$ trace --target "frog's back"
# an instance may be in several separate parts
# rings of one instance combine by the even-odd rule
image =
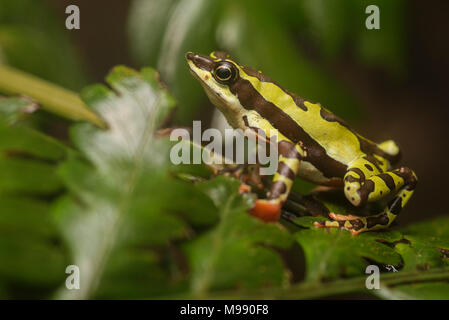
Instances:
[[[262,117],[266,119],[280,132],[294,143],[303,145],[305,152],[309,151],[309,159],[310,163],[324,162],[321,167],[332,166],[340,169],[328,173],[334,175],[340,175],[351,162],[362,156],[376,154],[390,160],[390,155],[373,142],[357,134],[345,121],[317,103],[313,103],[304,99],[295,93],[288,90],[279,85],[266,75],[247,66],[240,66],[240,79],[234,84],[239,87],[248,86],[256,92],[248,99],[242,99],[243,95],[238,96],[242,104],[248,108],[255,109]],[[254,100],[259,95],[262,99],[264,107],[257,107],[263,104]]]
[[[357,159],[361,157],[367,156],[371,157],[375,155],[383,158],[392,163],[399,161],[399,149],[395,143],[391,140],[378,144],[360,135],[343,120],[319,104],[315,104],[304,100],[304,104],[307,108],[307,111],[302,118],[298,120],[314,140],[324,148],[329,156],[347,166]]]

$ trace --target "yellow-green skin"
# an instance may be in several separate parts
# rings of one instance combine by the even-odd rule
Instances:
[[[192,73],[200,82],[212,103],[222,112],[231,126],[242,129],[262,130],[269,141],[276,134],[279,151],[278,170],[274,176],[272,185],[266,199],[258,199],[252,213],[267,222],[279,219],[281,205],[286,199],[291,189],[295,175],[317,184],[344,188],[345,197],[355,206],[361,206],[369,202],[377,201],[389,195],[396,195],[380,214],[367,217],[360,217],[329,214],[332,220],[315,223],[320,227],[339,227],[349,230],[355,234],[365,231],[386,228],[390,225],[413,194],[418,179],[413,171],[405,167],[393,170],[390,166],[399,159],[399,147],[391,140],[377,144],[359,135],[342,120],[320,105],[310,102],[283,88],[259,71],[238,64],[225,53],[217,52],[207,56],[191,53],[187,53],[187,61]]]

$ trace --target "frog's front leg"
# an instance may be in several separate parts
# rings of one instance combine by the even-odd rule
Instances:
[[[402,167],[394,170],[382,172],[382,162],[379,167],[374,165],[369,161],[364,158],[355,162],[348,170],[344,178],[344,191],[347,198],[353,205],[360,206],[370,202],[378,201],[390,194],[394,193],[395,197],[391,200],[381,213],[375,215],[364,217],[349,215],[340,215],[332,213],[328,216],[334,221],[328,221],[316,222],[315,225],[319,227],[339,227],[348,230],[355,234],[366,231],[387,228],[395,219],[399,213],[412,196],[417,183],[417,176],[412,170],[406,167]]]
[[[290,192],[295,177],[299,169],[300,161],[300,155],[293,143],[289,143],[289,148],[279,148],[279,157],[277,170],[273,177],[272,184],[270,190],[267,194],[267,199],[257,199],[254,206],[251,210],[251,214],[266,222],[275,221],[279,220],[281,212],[282,205],[286,200]]]

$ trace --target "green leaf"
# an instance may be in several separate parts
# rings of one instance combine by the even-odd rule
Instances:
[[[97,290],[96,297],[103,299],[115,299],[118,297],[123,297],[127,299],[140,298],[144,297],[146,298],[177,291],[185,288],[183,282],[179,283],[171,277],[161,264],[160,257],[156,253],[143,249],[128,249],[115,252],[108,263],[108,268],[105,270],[104,279]],[[175,259],[173,250],[170,250],[165,259]],[[164,266],[172,269],[172,265],[168,263]],[[177,275],[181,278],[181,274]],[[171,272],[176,274],[176,271]]]
[[[43,287],[42,289],[49,287],[53,289],[65,276],[64,270],[67,265],[65,259],[64,253],[59,246],[51,243],[51,241],[32,236],[20,237],[16,235],[2,234],[0,237],[0,258],[2,262],[0,265],[0,277],[10,284],[30,288],[36,288]]]
[[[38,105],[32,101],[17,97],[10,98],[0,98],[0,105],[1,121],[6,124],[9,125],[13,124],[22,118],[28,113],[34,112],[38,107]]]
[[[32,197],[18,196],[12,196],[0,195],[0,201],[2,210],[2,214],[0,216],[0,227],[2,231],[2,234],[15,232],[18,231],[29,236],[34,236],[41,235],[48,238],[55,237],[57,235],[54,228],[52,228],[50,216],[46,214],[49,205],[44,201],[36,199]]]
[[[443,284],[441,292],[443,298],[446,294],[445,289],[445,283],[449,275],[449,268],[422,272],[390,272],[381,274],[380,290],[370,290],[366,288],[367,275],[322,282],[303,282],[294,284],[287,288],[261,288],[249,290],[243,290],[239,292],[239,298],[244,299],[250,299],[254,300],[259,299],[313,299],[325,297],[335,298],[345,294],[358,293],[372,294],[385,299],[392,299],[403,298],[407,299],[414,298],[409,295],[400,297],[393,288],[412,283],[421,284],[424,288],[428,282],[430,287],[437,282]],[[210,296],[216,299],[228,299],[233,296],[231,291],[222,291]],[[434,296],[433,292],[428,294]]]
[[[60,190],[62,186],[59,179],[56,175],[54,165],[27,159],[13,159],[0,155],[0,192],[25,192],[45,194],[50,194]]]
[[[157,270],[167,279],[172,272],[155,263],[158,259],[145,259],[145,250],[140,249],[144,256],[121,261],[117,257],[124,255],[130,258],[129,251],[139,252],[138,248],[159,246],[166,247],[172,240],[188,237],[189,227],[179,215],[174,214],[175,208],[182,208],[183,196],[174,201],[175,195],[185,194],[185,183],[173,180],[169,175],[168,148],[166,141],[154,139],[154,132],[176,103],[158,81],[158,74],[153,69],[143,69],[141,73],[120,66],[113,69],[106,79],[113,91],[102,85],[93,85],[82,91],[82,99],[108,123],[108,129],[104,130],[87,123],[76,124],[71,131],[71,138],[87,161],[78,157],[73,157],[59,168],[65,184],[76,198],[64,197],[56,205],[54,209],[56,219],[66,240],[72,251],[73,261],[82,270],[81,289],[76,292],[63,289],[58,293],[60,297],[80,298],[107,295],[108,290],[119,292],[113,283],[122,284],[134,269]],[[161,278],[148,276],[146,282],[142,282],[140,294],[152,295],[154,291],[165,292],[170,286],[156,286],[150,282]]]
[[[62,189],[62,184],[56,173],[56,161],[61,160],[70,150],[53,139],[38,132],[26,126],[24,121],[36,108],[35,104],[26,99],[18,98],[1,98],[0,103],[0,259],[0,290],[8,298],[20,297],[29,298],[34,296],[43,297],[48,295],[61,282],[65,275],[66,258],[64,248],[60,245],[58,233],[49,213],[49,199]],[[42,196],[48,197],[42,200]]]
[[[303,248],[306,259],[306,281],[312,281],[328,280],[343,277],[349,277],[364,274],[367,265],[372,264],[367,261],[372,261],[379,264],[391,265],[398,267],[401,263],[401,257],[394,249],[386,244],[402,239],[401,233],[394,231],[376,232],[364,233],[354,237],[349,231],[333,228],[327,229],[311,227],[310,229],[301,230],[295,233],[294,237]],[[313,221],[308,217],[295,219],[295,223],[306,225],[310,225]]]
[[[25,154],[30,156],[47,160],[57,160],[62,158],[70,149],[54,139],[31,128],[26,125],[26,121],[31,113],[35,112],[38,107],[36,103],[24,98],[14,97],[8,98],[0,98],[0,151],[9,155],[20,154]]]
[[[105,127],[104,121],[86,107],[76,93],[27,73],[0,63],[0,91],[13,95],[21,95],[32,98],[41,105],[43,109],[76,121],[85,120],[89,121],[103,128]]]
[[[48,195],[57,192],[62,186],[55,170],[54,161],[62,159],[69,149],[57,141],[22,124],[21,121],[37,109],[36,105],[25,98],[4,98],[0,100],[0,193],[11,192],[23,192]]]
[[[443,217],[434,220],[418,223],[405,228],[403,231],[405,241],[397,244],[395,248],[402,256],[404,260],[404,270],[426,270],[431,268],[449,266],[449,218]]]
[[[104,131],[86,123],[76,125],[72,131],[72,138],[79,149],[83,151],[91,162],[103,170],[108,170],[113,166],[128,161],[139,160],[138,166],[143,166],[146,159],[150,163],[166,161],[161,157],[155,157],[151,152],[154,146],[150,143],[152,138],[153,132],[161,123],[164,118],[174,107],[174,99],[158,84],[158,74],[153,70],[148,68],[142,70],[142,75],[128,68],[119,66],[114,68],[107,78],[108,82],[116,92],[112,91],[101,85],[93,85],[82,92],[82,99],[97,112],[109,125],[109,129]]]
[[[279,224],[266,224],[252,217],[246,212],[250,207],[250,200],[238,193],[239,182],[233,179],[221,177],[197,185],[213,200],[220,217],[219,223],[209,231],[201,235],[186,245],[185,249],[191,270],[191,291],[196,296],[202,296],[213,290],[240,287],[248,288],[272,285],[284,286],[288,284],[289,278],[289,273],[285,268],[279,256],[270,248],[287,248],[292,244],[292,239],[286,230]]]
[[[263,223],[247,214],[250,201],[238,194],[238,181],[220,178],[193,186],[171,179],[168,173],[168,150],[165,141],[154,139],[153,132],[175,103],[157,82],[156,75],[152,70],[146,69],[140,74],[130,69],[118,66],[107,78],[110,85],[118,94],[100,85],[88,87],[82,94],[84,101],[107,121],[109,130],[101,130],[89,124],[78,124],[72,128],[72,139],[89,162],[74,156],[60,167],[60,172],[65,184],[76,198],[64,197],[54,206],[55,217],[73,254],[73,262],[82,269],[81,289],[76,292],[61,289],[58,296],[66,298],[108,297],[128,292],[134,297],[161,295],[187,288],[181,266],[172,255],[164,258],[167,253],[173,251],[172,241],[190,238],[194,232],[191,227],[209,227],[219,219],[219,223],[210,231],[199,235],[191,241],[184,242],[185,251],[192,270],[190,277],[191,287],[195,293],[201,293],[210,288],[223,287],[234,287],[241,284],[251,286],[287,283],[288,275],[278,255],[266,246],[287,247],[291,242],[288,232],[278,225]],[[231,256],[246,262],[236,269],[232,265]],[[164,250],[141,250],[146,247],[153,248],[158,247]],[[212,248],[216,253],[211,261],[209,253]],[[207,272],[200,271],[203,265],[208,265]],[[219,241],[217,249],[208,247]],[[136,290],[132,291],[132,284],[137,285]],[[255,259],[247,260],[248,254]],[[163,260],[169,267],[160,264]],[[216,242],[209,243],[210,238]]]

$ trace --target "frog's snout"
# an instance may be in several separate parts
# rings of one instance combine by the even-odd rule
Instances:
[[[185,54],[187,60],[193,61],[195,54],[192,52],[187,52],[186,55]]]
[[[211,72],[213,70],[214,62],[210,57],[204,55],[198,54],[191,52],[187,52],[186,55],[186,59],[192,69],[192,64],[197,68]]]

